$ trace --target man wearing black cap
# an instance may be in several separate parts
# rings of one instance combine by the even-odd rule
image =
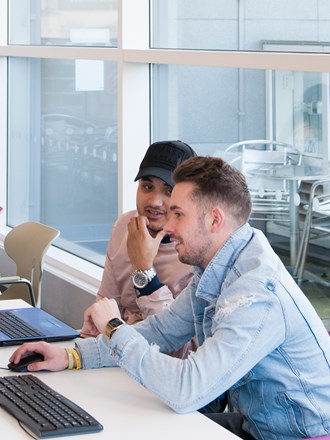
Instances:
[[[188,145],[180,141],[162,141],[151,144],[141,163],[135,181],[138,181],[137,198],[137,210],[128,212],[120,216],[113,226],[107,251],[104,272],[100,288],[97,296],[97,300],[103,297],[114,298],[118,303],[123,319],[130,324],[143,320],[149,315],[157,313],[172,302],[175,298],[188,283],[192,275],[191,267],[180,262],[174,245],[163,232],[163,227],[168,218],[170,197],[173,187],[172,172],[180,162],[196,155],[193,149]],[[82,335],[86,335],[82,328]]]

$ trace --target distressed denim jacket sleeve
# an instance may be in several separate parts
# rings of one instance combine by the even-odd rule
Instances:
[[[198,409],[224,392],[247,374],[254,365],[283,339],[283,330],[275,333],[273,344],[267,336],[273,333],[272,328],[276,325],[278,329],[283,328],[279,304],[275,297],[264,296],[265,285],[261,282],[247,292],[246,281],[232,282],[223,290],[220,280],[223,270],[223,257],[219,263],[216,258],[204,273],[197,271],[191,283],[169,308],[161,314],[153,316],[133,327],[125,326],[116,332],[110,342],[103,335],[96,340],[80,341],[77,347],[81,350],[84,368],[119,365],[136,380],[152,391],[179,413]],[[196,334],[201,345],[197,351],[184,360],[172,358],[164,354],[180,347]],[[232,248],[225,251],[232,253]],[[220,295],[221,289],[225,292]]]

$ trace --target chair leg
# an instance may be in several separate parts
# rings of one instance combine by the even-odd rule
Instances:
[[[293,275],[296,280],[297,278],[298,284],[302,279],[304,270],[306,254],[307,254],[308,239],[307,237],[308,233],[308,229],[306,223],[305,223],[302,234],[300,244],[298,249],[296,263],[293,271]]]
[[[310,234],[308,230],[307,236],[303,237],[302,245],[302,249],[301,253],[300,262],[298,270],[297,275],[298,284],[300,284],[303,280],[305,268],[306,259],[308,246],[308,242]]]
[[[309,207],[306,216],[303,231],[301,238],[300,246],[299,246],[296,265],[294,270],[294,274],[296,277],[299,285],[303,280],[306,259],[309,240],[311,231],[312,215],[312,207],[311,205],[312,201],[310,201]]]
[[[27,279],[23,278],[21,278],[18,276],[14,276],[12,277],[0,277],[0,282],[2,283],[0,286],[2,285],[13,284],[26,284],[28,288],[30,297],[31,304],[34,308],[36,305],[35,296],[31,282]]]

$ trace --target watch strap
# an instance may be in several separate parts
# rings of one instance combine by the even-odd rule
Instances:
[[[108,337],[110,340],[113,335],[115,331],[126,324],[126,322],[119,318],[114,318],[116,319],[111,320],[107,323],[106,330],[105,332],[107,337]],[[115,325],[111,322],[116,321],[116,325]]]
[[[154,268],[152,266],[151,268],[143,271],[139,271],[142,272],[147,276],[149,282],[151,282],[154,277],[158,275],[157,274]]]
[[[152,280],[143,288],[135,288],[139,293],[138,297],[142,296],[146,296],[151,294],[163,286],[165,285],[159,280],[157,273],[156,276],[152,278]]]
[[[145,287],[151,282],[153,278],[157,276],[157,274],[154,268],[152,266],[150,269],[144,270],[135,270],[131,275],[134,286],[136,289],[140,289],[144,288],[141,286],[140,288],[136,283],[135,284],[134,277],[136,277],[140,274],[144,276],[146,279],[146,284],[144,287]]]

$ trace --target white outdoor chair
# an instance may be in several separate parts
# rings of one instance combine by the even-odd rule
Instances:
[[[307,209],[300,245],[298,250],[296,266],[294,272],[297,278],[298,283],[300,283],[304,280],[304,276],[308,247],[309,245],[317,240],[324,240],[324,238],[330,236],[330,176],[314,182],[311,187],[309,201],[305,208]],[[311,281],[316,281],[326,286],[330,286],[330,283],[320,276],[309,271],[308,274],[308,279]]]
[[[252,199],[252,212],[250,220],[269,221],[275,221],[276,220],[290,222],[290,193],[287,180],[276,176],[276,168],[292,165],[297,165],[301,163],[301,155],[299,151],[291,145],[286,143],[270,140],[247,140],[230,145],[225,151],[225,155],[236,153],[236,157],[232,158],[231,163],[242,171],[246,178]]]

